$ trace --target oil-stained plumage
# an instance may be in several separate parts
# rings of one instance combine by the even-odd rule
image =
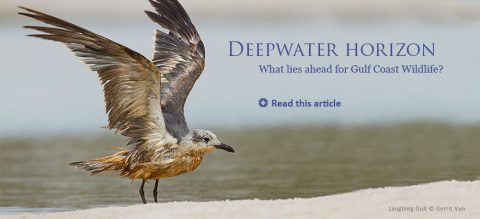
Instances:
[[[117,172],[124,177],[132,179],[141,179],[142,183],[139,191],[143,202],[146,203],[143,188],[146,180],[156,180],[153,195],[157,203],[157,188],[159,179],[174,176],[194,170],[199,166],[205,154],[217,148],[232,152],[233,148],[220,142],[211,131],[197,129],[189,130],[184,115],[184,105],[189,93],[204,69],[205,59],[205,49],[198,33],[186,12],[177,0],[148,0],[156,12],[145,11],[149,18],[168,31],[156,30],[154,40],[154,54],[152,62],[135,51],[88,30],[63,20],[29,8],[19,7],[25,11],[20,14],[51,25],[50,27],[40,26],[25,26],[25,28],[37,30],[42,33],[27,35],[38,38],[62,42],[92,70],[97,72],[103,88],[108,119],[108,128],[116,131],[127,138],[127,147],[112,155],[92,160],[70,163],[72,166],[86,170],[94,174],[107,171]]]

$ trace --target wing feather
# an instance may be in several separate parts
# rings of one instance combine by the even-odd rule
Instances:
[[[205,62],[205,48],[198,33],[185,10],[177,0],[149,0],[156,12],[146,11],[146,14],[155,22],[170,32],[166,33],[158,29],[155,32],[154,51],[153,63],[159,68],[162,73],[161,105],[163,114],[167,125],[166,129],[177,138],[180,138],[188,133],[189,130],[184,117],[184,105],[189,93],[200,76],[203,71]]]
[[[143,56],[130,49],[85,29],[60,19],[28,8],[20,7],[26,11],[20,14],[54,26],[55,27],[33,26],[24,27],[42,32],[41,34],[32,34],[28,36],[62,42],[92,70],[97,72],[104,90],[106,109],[108,116],[108,128],[116,130],[130,139],[128,144],[134,148],[161,146],[171,137],[166,130],[160,103],[161,73],[155,65]]]

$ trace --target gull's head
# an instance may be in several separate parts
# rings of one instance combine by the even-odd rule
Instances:
[[[230,146],[223,143],[219,141],[215,134],[207,130],[195,129],[191,131],[182,139],[181,144],[204,148],[208,151],[211,151],[215,149],[221,149],[230,152],[234,153],[234,149]]]

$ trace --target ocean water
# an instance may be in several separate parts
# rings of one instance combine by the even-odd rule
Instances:
[[[159,184],[159,202],[253,199],[281,199],[299,197],[314,197],[342,193],[366,188],[410,185],[445,180],[478,180],[480,176],[478,169],[480,162],[478,158],[480,138],[480,126],[456,126],[434,123],[405,123],[392,125],[347,127],[335,126],[316,127],[312,126],[253,128],[238,130],[213,130],[221,140],[233,146],[237,153],[215,151],[205,157],[203,163],[196,171],[172,178],[161,180]],[[112,138],[109,132],[98,136],[57,136],[23,139],[5,138],[0,141],[1,152],[0,157],[0,214],[14,214],[30,212],[50,212],[108,206],[122,206],[142,203],[138,192],[140,182],[120,178],[113,174],[103,174],[92,176],[85,172],[71,168],[67,163],[112,154],[115,150],[112,146],[125,145],[121,138]],[[145,185],[146,201],[152,202],[153,181]]]
[[[478,22],[429,23],[412,21],[392,22],[303,21],[269,20],[257,22],[253,18],[243,22],[237,21],[197,21],[196,25],[205,43],[207,60],[205,71],[194,87],[186,104],[186,115],[191,127],[234,127],[294,123],[323,124],[327,123],[346,124],[357,124],[420,120],[431,120],[464,124],[479,122],[480,95],[478,83],[480,77],[478,73],[480,52],[477,40],[480,36]],[[0,108],[0,135],[8,135],[96,133],[106,122],[102,91],[95,74],[87,70],[62,44],[24,37],[33,31],[21,29],[22,25],[37,23],[28,19],[19,19],[14,23],[4,23],[0,26],[2,34],[0,58],[0,96],[3,102]],[[229,57],[229,42],[234,40],[245,42],[329,42],[341,45],[348,43],[394,43],[399,42],[436,44],[434,57],[265,57]],[[352,74],[345,75],[329,74],[261,74],[259,68],[261,64],[306,66],[378,64],[388,66],[404,64],[432,64],[445,66],[442,74]],[[143,21],[112,22],[74,19],[73,22],[106,36],[139,52],[151,58],[153,29],[158,27],[147,20]],[[317,101],[336,99],[342,101],[343,106],[339,109],[296,108],[292,109],[262,108],[258,107],[258,99],[262,98],[284,100],[299,99]]]

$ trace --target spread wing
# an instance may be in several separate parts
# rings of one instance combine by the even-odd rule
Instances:
[[[43,33],[28,35],[30,36],[63,43],[92,70],[97,72],[103,86],[107,113],[108,113],[108,128],[116,130],[129,139],[129,145],[133,147],[160,145],[159,141],[164,141],[168,134],[166,130],[160,107],[160,84],[161,77],[158,68],[146,58],[128,48],[78,26],[52,16],[28,8],[20,7],[26,11],[18,14],[26,16],[51,25],[54,27],[36,26],[25,26],[25,28],[37,30]]]
[[[146,14],[154,21],[170,32],[166,33],[160,30],[155,31],[154,53],[153,62],[160,70],[162,75],[161,104],[168,131],[177,138],[180,138],[188,133],[188,127],[185,120],[184,113],[184,107],[186,99],[194,84],[201,74],[203,70],[205,61],[205,49],[199,35],[185,10],[177,0],[149,0],[156,12],[146,11]]]

